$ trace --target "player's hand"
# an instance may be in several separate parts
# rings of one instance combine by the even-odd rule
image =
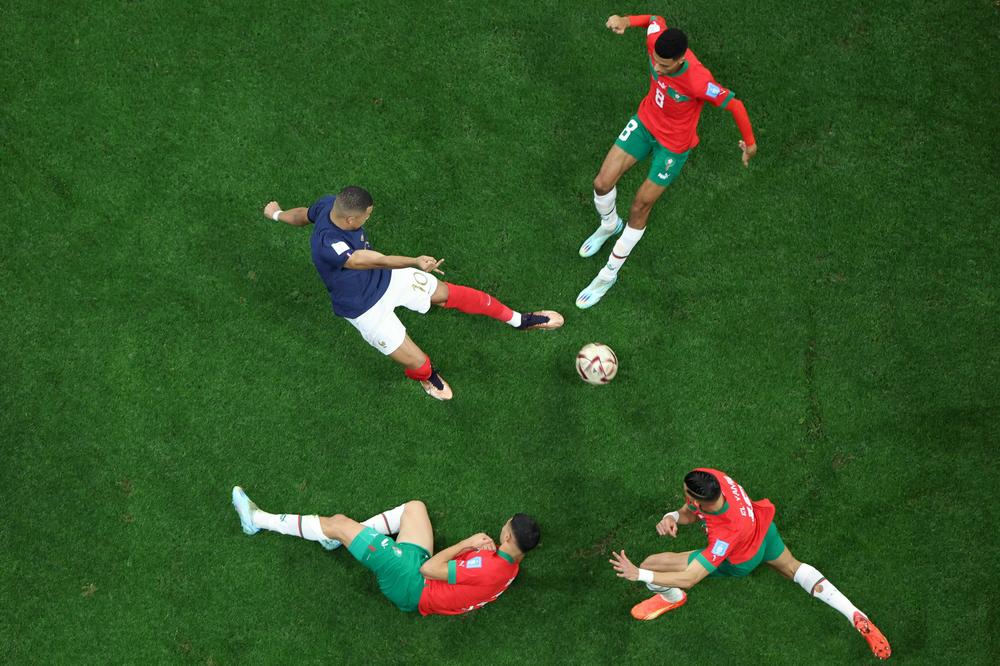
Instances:
[[[276,211],[281,209],[279,204],[275,201],[271,201],[265,205],[263,211],[263,215],[270,220],[275,212]]]
[[[421,256],[416,258],[416,268],[425,272],[435,272],[442,275],[445,273],[438,267],[443,263],[444,259],[438,260],[430,256]]]
[[[631,26],[628,18],[616,15],[607,18],[606,27],[615,33],[621,35]]]
[[[639,570],[627,557],[624,550],[619,553],[612,551],[612,557],[609,561],[612,565],[618,577],[626,578],[631,581],[638,581]]]
[[[479,550],[496,551],[496,544],[490,536],[484,533],[479,533],[470,537],[465,540],[465,548]]]
[[[748,167],[749,160],[757,154],[757,145],[755,142],[753,145],[747,146],[745,142],[741,139],[739,146],[742,152],[742,160],[744,167]]]
[[[673,517],[666,514],[656,526],[656,530],[660,536],[664,536],[668,535],[675,538],[677,534],[677,523]]]

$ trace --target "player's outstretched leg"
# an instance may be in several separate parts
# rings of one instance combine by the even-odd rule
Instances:
[[[519,330],[551,330],[561,327],[564,322],[562,315],[553,311],[542,310],[535,312],[522,313],[515,311],[487,293],[470,287],[440,281],[432,297],[432,303],[470,314],[484,315],[506,323]]]
[[[232,490],[233,504],[239,516],[243,532],[251,536],[263,529],[318,542],[328,550],[334,550],[342,545],[342,541],[334,537],[341,533],[328,529],[330,519],[314,515],[286,514],[273,514],[260,510],[258,506],[250,500],[242,488],[236,485]],[[404,504],[376,515],[361,523],[362,526],[370,527],[381,534],[390,535],[399,532],[403,513],[407,505]]]
[[[600,224],[593,234],[584,241],[579,250],[580,257],[588,257],[595,255],[609,238],[624,231],[624,223],[617,212],[616,203],[617,192],[616,185],[621,176],[638,160],[614,144],[609,151],[593,184],[594,190],[594,204],[601,219]]]
[[[406,335],[402,344],[388,356],[405,367],[404,371],[407,377],[419,382],[427,394],[439,400],[450,400],[453,396],[452,390],[448,383],[442,378],[425,353]]]
[[[608,261],[595,278],[577,297],[576,304],[579,308],[584,309],[591,307],[600,301],[607,292],[617,282],[618,272],[644,233],[649,214],[655,201],[659,198],[665,188],[647,179],[640,188],[631,206],[629,222],[622,235],[615,244]]]
[[[652,583],[646,583],[647,588],[656,594],[631,608],[631,614],[635,619],[646,621],[655,619],[668,612],[686,604],[687,596],[681,589],[659,586]],[[667,552],[653,555],[648,557],[640,564],[641,568],[657,572],[680,572],[686,568],[689,553],[677,553]]]
[[[786,547],[778,558],[768,561],[768,565],[800,585],[806,592],[837,610],[857,629],[865,639],[874,655],[881,659],[887,659],[891,654],[890,644],[874,623],[816,569],[808,564],[802,563],[795,559]]]

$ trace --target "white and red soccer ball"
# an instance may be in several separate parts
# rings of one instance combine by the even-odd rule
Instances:
[[[616,375],[618,368],[618,360],[614,351],[606,345],[599,343],[588,343],[578,353],[576,359],[576,369],[582,380],[591,385],[601,385],[609,383]]]

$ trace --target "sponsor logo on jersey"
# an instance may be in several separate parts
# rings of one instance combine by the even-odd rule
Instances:
[[[712,555],[719,557],[724,557],[727,552],[729,548],[730,544],[720,539],[717,539],[711,551]]]
[[[722,93],[722,88],[714,83],[710,82],[707,84],[706,95],[712,98],[716,98]]]
[[[342,254],[350,249],[347,243],[342,241],[338,241],[331,244],[332,249],[339,255]]]
[[[477,568],[482,568],[482,556],[478,556],[467,560],[466,564],[466,568],[472,569]]]

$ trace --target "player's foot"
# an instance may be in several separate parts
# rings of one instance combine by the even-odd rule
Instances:
[[[242,528],[245,534],[249,535],[253,535],[261,530],[253,524],[252,517],[253,511],[257,510],[257,505],[250,500],[243,489],[239,486],[234,486],[232,490],[232,503],[239,516]]]
[[[609,281],[601,279],[598,275],[579,295],[576,300],[576,304],[578,308],[585,309],[589,308],[598,303],[611,287],[615,284],[617,277]]]
[[[673,602],[666,600],[660,593],[655,595],[636,605],[631,610],[631,615],[638,620],[653,620],[665,613],[680,607],[686,603],[687,595],[684,594],[680,601]]]
[[[590,257],[599,252],[606,241],[613,236],[622,232],[625,226],[623,221],[619,216],[615,229],[609,233],[602,225],[599,225],[597,230],[581,245],[579,252],[581,257]]]
[[[536,312],[522,314],[521,325],[516,328],[519,330],[551,330],[556,329],[562,326],[564,322],[563,316],[556,312],[552,311],[543,310]]]
[[[888,659],[891,654],[891,648],[889,643],[881,632],[866,616],[859,612],[855,612],[853,619],[854,626],[862,635],[865,639],[874,655],[880,659]]]
[[[438,373],[436,369],[432,368],[432,373],[428,380],[421,381],[421,385],[427,394],[436,399],[444,401],[452,399],[453,395],[452,389],[448,384]]]

